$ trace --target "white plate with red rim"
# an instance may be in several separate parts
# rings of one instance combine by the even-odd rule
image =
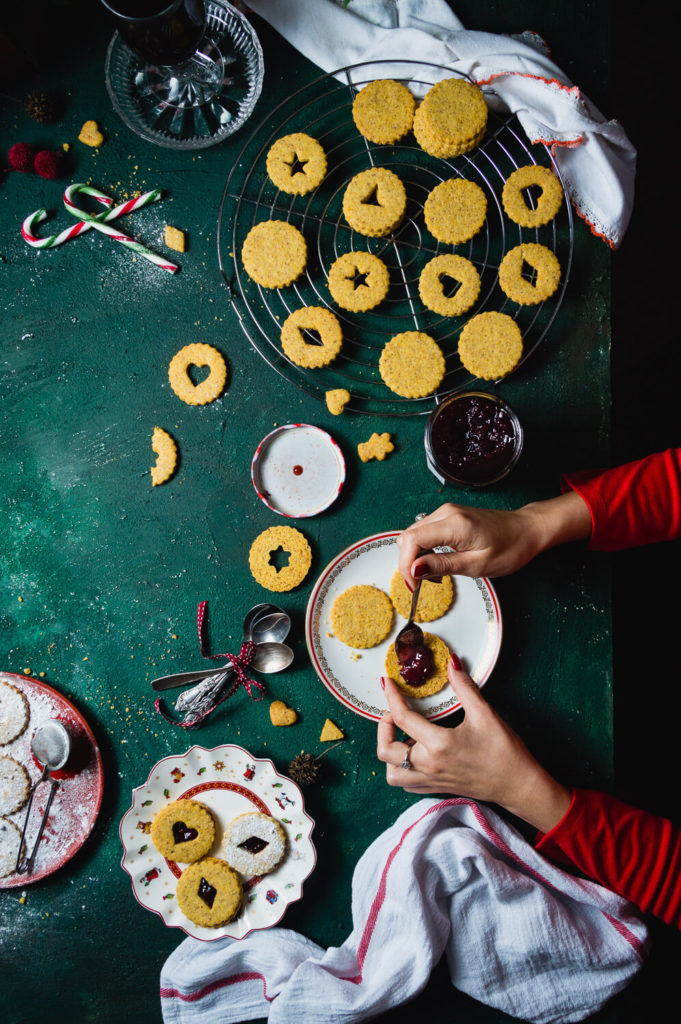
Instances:
[[[257,759],[238,745],[225,744],[211,749],[193,746],[184,754],[165,757],[153,767],[146,782],[133,790],[133,803],[121,820],[119,834],[125,851],[120,865],[131,876],[133,893],[140,904],[159,915],[168,927],[177,927],[195,938],[209,941],[224,937],[243,938],[252,931],[273,926],[281,920],[288,906],[302,897],[302,884],[316,866],[316,853],[311,837],[315,822],[304,810],[302,791],[291,779],[278,773],[270,759]],[[288,838],[287,853],[277,870],[261,877],[243,878],[244,894],[242,910],[233,921],[216,928],[199,926],[187,918],[177,905],[176,883],[185,866],[167,859],[152,844],[150,832],[155,814],[171,801],[194,798],[210,808],[216,820],[216,840],[208,855],[220,857],[223,830],[239,814],[257,811],[275,817],[282,825]]]
[[[38,727],[51,719],[59,720],[68,729],[72,751],[64,768],[51,773],[58,785],[30,874],[10,874],[0,879],[0,889],[24,887],[52,874],[66,864],[79,850],[92,832],[100,810],[103,796],[103,769],[101,753],[91,729],[79,711],[66,697],[38,679],[18,674],[0,672],[0,682],[4,682],[23,693],[29,705],[29,719],[25,730],[14,740],[0,747],[0,754],[12,757],[26,768],[32,785],[40,778],[42,768],[32,754],[31,741]],[[32,850],[50,788],[44,781],[36,791],[26,835],[26,849]],[[7,817],[22,831],[26,813],[25,806]]]
[[[293,518],[308,518],[321,513],[336,500],[344,484],[346,472],[345,461],[339,445],[326,431],[309,424],[295,423],[278,427],[263,438],[256,449],[251,466],[251,478],[256,492],[265,505],[277,514]]]
[[[371,584],[389,594],[391,578],[398,567],[397,539],[401,530],[370,536],[345,549],[327,566],[318,579],[309,597],[305,627],[306,642],[312,663],[320,679],[333,696],[351,710],[369,719],[378,720],[388,707],[379,680],[384,673],[387,650],[406,621],[396,612],[390,635],[380,644],[371,649],[355,650],[333,636],[330,619],[331,608],[337,596],[351,586]],[[448,611],[438,619],[421,625],[423,629],[440,637],[460,658],[465,669],[479,686],[484,685],[495,666],[500,650],[503,630],[500,606],[496,592],[488,579],[454,576],[454,599]],[[411,707],[421,712],[432,721],[450,714],[462,705],[447,686],[438,693],[424,698],[407,698]]]

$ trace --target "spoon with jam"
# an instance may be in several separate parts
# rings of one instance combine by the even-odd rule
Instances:
[[[432,674],[434,670],[434,660],[432,652],[425,642],[423,631],[415,621],[415,616],[421,582],[419,578],[412,594],[412,598],[409,618],[406,624],[396,637],[395,644],[395,651],[400,669],[400,673],[405,682],[416,687],[423,685]]]

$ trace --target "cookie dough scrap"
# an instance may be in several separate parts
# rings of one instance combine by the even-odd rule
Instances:
[[[152,436],[152,449],[157,456],[157,461],[150,471],[152,480],[152,486],[158,486],[169,480],[176,468],[177,462],[177,448],[176,443],[172,436],[162,428],[155,427]]]
[[[548,167],[533,164],[517,168],[506,181],[502,190],[502,205],[509,218],[519,225],[530,228],[543,226],[555,217],[563,201],[563,189],[557,176]],[[524,191],[536,187],[542,191],[531,206]]]
[[[331,626],[335,637],[348,646],[363,649],[374,647],[386,638],[392,627],[394,615],[392,602],[386,593],[373,585],[357,585],[349,588],[337,596],[332,605],[330,616]]]
[[[436,636],[426,632],[424,636],[424,642],[433,654],[434,664],[434,670],[430,677],[420,686],[414,686],[406,682],[401,676],[394,643],[390,645],[386,658],[385,667],[387,673],[402,692],[412,697],[421,698],[432,695],[440,691],[448,682],[447,668],[450,657],[450,651],[446,643]]]
[[[83,125],[78,137],[80,142],[93,148],[97,148],[103,144],[104,140],[104,136],[95,120],[88,120]]]
[[[254,540],[249,553],[249,564],[251,573],[257,582],[268,590],[279,592],[289,591],[300,584],[306,576],[311,565],[312,553],[308,542],[304,535],[293,527],[283,526],[275,526],[265,530]],[[281,550],[288,555],[288,564],[277,569],[271,559]]]
[[[167,247],[183,254],[186,250],[186,237],[184,232],[170,225],[166,224],[165,229],[165,243]]]
[[[374,308],[382,302],[388,292],[390,282],[388,269],[380,258],[368,252],[354,251],[343,255],[333,262],[329,271],[328,284],[329,290],[335,302],[344,309],[355,312],[363,312]]]
[[[247,274],[255,282],[266,288],[282,288],[290,285],[303,273],[307,260],[307,245],[304,237],[298,229],[287,222],[278,220],[271,220],[258,223],[249,231],[242,248],[242,261]]]
[[[558,287],[561,275],[560,263],[552,250],[543,245],[535,243],[523,243],[510,250],[503,258],[499,268],[499,284],[505,294],[520,305],[531,305],[544,301],[553,295]],[[529,280],[525,275],[527,265],[533,279]]]
[[[178,398],[190,405],[203,405],[214,401],[222,392],[226,384],[227,372],[225,360],[219,351],[213,347],[204,343],[193,343],[182,348],[172,359],[169,366],[169,382]],[[208,366],[210,371],[207,378],[195,385],[189,376],[188,371],[191,365],[199,367]]]
[[[414,116],[413,129],[417,141],[422,148],[431,155],[442,158],[450,158],[466,152],[478,145],[485,133],[487,121],[487,106],[481,90],[474,84],[464,79],[444,79],[432,86],[419,106]]]
[[[8,683],[0,680],[0,746],[8,744],[20,736],[24,731],[29,722],[30,712],[28,700],[20,690]]]
[[[506,314],[492,311],[479,314],[468,321],[461,332],[459,339],[458,351],[462,364],[472,375],[488,380],[496,380],[505,376],[512,371],[521,359],[523,352],[523,343],[521,331],[514,319]]]
[[[238,874],[224,860],[214,857],[206,857],[192,864],[182,873],[177,885],[177,899],[180,910],[194,923],[204,927],[217,927],[230,921],[238,914],[242,904],[243,886]]]
[[[436,620],[446,613],[451,606],[454,598],[454,584],[451,576],[443,576],[441,584],[426,580],[422,581],[415,616],[415,622],[428,622]],[[390,596],[395,609],[403,618],[408,619],[410,613],[412,596],[399,570],[396,570],[391,580],[390,589]]]
[[[350,392],[344,388],[328,390],[325,394],[325,399],[328,410],[334,415],[341,415],[346,405],[350,400]]]
[[[387,432],[380,434],[374,432],[371,436],[368,441],[359,443],[357,447],[359,456],[362,462],[367,462],[374,459],[382,461],[394,450],[394,446],[391,435]]]
[[[268,152],[266,162],[268,176],[277,188],[289,194],[300,195],[306,194],[319,186],[326,174],[327,164],[325,151],[318,141],[305,133],[293,133],[277,140]]]
[[[30,781],[28,773],[23,765],[10,756],[4,755],[0,758],[0,815],[9,815],[23,807],[28,799],[30,788]]]
[[[280,822],[268,815],[260,812],[250,812],[237,816],[225,829],[222,847],[224,856],[227,862],[242,875],[248,877],[264,875],[274,871],[283,860],[287,849],[287,835]]]
[[[382,237],[391,233],[399,224],[403,218],[406,207],[406,190],[400,178],[388,169],[374,167],[359,173],[352,178],[345,191],[343,199],[343,213],[348,223],[354,230],[371,237]]]
[[[313,369],[328,365],[334,360],[342,348],[343,336],[339,320],[331,311],[323,307],[309,306],[293,311],[285,321],[281,331],[281,342],[283,351],[293,363],[301,367]],[[315,333],[306,337],[305,332]]]
[[[214,842],[216,833],[215,821],[210,809],[200,802],[188,799],[183,799],[172,802],[161,808],[152,821],[151,838],[157,850],[166,858],[184,863],[191,863],[197,861],[209,852]]]
[[[352,110],[353,119],[358,130],[364,137],[377,144],[392,144],[403,138],[411,130],[415,108],[415,100],[409,89],[400,82],[388,79],[371,82],[362,88],[355,98]]]
[[[394,392],[402,397],[413,398],[423,397],[433,392],[439,385],[444,377],[446,366],[443,354],[436,342],[428,335],[422,332],[410,331],[395,335],[384,347],[379,360],[379,373],[385,384]]]
[[[287,706],[283,701],[277,700],[270,704],[269,712],[271,721],[274,726],[281,727],[292,725],[297,721],[297,714],[295,710]]]
[[[487,202],[484,191],[473,182],[460,178],[454,178],[442,182],[433,189],[427,198],[424,207],[424,217],[427,228],[439,241],[454,245],[468,241],[480,230],[485,222],[487,209]]]
[[[336,740],[341,740],[345,738],[344,734],[341,729],[334,724],[331,720],[327,718],[324,723],[320,736],[320,742],[328,742]]]
[[[443,254],[430,260],[422,270],[419,280],[419,293],[424,306],[442,316],[458,316],[470,309],[478,298],[481,284],[479,273],[471,261],[461,256],[453,254]],[[445,282],[450,278],[459,284],[454,294],[447,294]]]

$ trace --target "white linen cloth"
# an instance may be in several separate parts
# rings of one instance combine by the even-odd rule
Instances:
[[[271,1024],[336,1024],[366,1020],[414,997],[425,987],[433,967],[445,952],[453,985],[476,999],[529,1022],[573,1022],[589,1016],[632,979],[642,964],[647,945],[647,930],[634,906],[596,884],[573,878],[541,857],[513,828],[488,808],[462,798],[419,800],[367,848],[354,871],[352,890],[353,931],[340,947],[326,949],[283,927],[257,931],[240,940],[220,939],[208,943],[187,937],[165,963],[161,976],[161,999],[164,1024],[225,1024],[266,1017]]]
[[[636,151],[619,122],[606,119],[548,56],[545,43],[532,31],[512,36],[465,30],[445,0],[353,0],[346,9],[336,0],[245,0],[248,6],[267,21],[306,57],[328,72],[359,62],[389,59],[428,61],[468,75],[484,89],[489,102],[491,88],[505,107],[516,114],[530,141],[549,145],[575,208],[596,234],[617,249],[629,222],[633,203]],[[378,65],[363,78],[405,78],[404,68]],[[432,81],[443,77],[442,72],[434,72]]]

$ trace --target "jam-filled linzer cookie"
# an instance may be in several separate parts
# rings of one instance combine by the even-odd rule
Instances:
[[[238,875],[224,860],[214,857],[207,857],[190,865],[182,874],[177,885],[177,901],[182,912],[193,922],[204,927],[219,927],[236,917],[241,907],[243,891],[241,880]]]
[[[239,815],[226,828],[223,839],[223,854],[228,863],[243,875],[248,877],[265,875],[275,870],[284,858],[287,847],[287,839],[285,831],[278,821],[270,816],[259,812],[253,812]]]
[[[215,821],[209,809],[199,802],[188,800],[179,800],[165,806],[157,813],[152,822],[151,837],[154,844],[161,854],[170,860],[186,863],[194,862],[205,856],[211,848],[215,839]]]
[[[424,633],[424,641],[427,648],[431,651],[433,658],[433,670],[420,685],[412,685],[405,680],[401,673],[394,643],[390,647],[387,654],[385,666],[387,673],[402,692],[409,696],[420,698],[432,695],[439,692],[448,681],[447,668],[450,657],[450,652],[445,642],[433,634]]]

